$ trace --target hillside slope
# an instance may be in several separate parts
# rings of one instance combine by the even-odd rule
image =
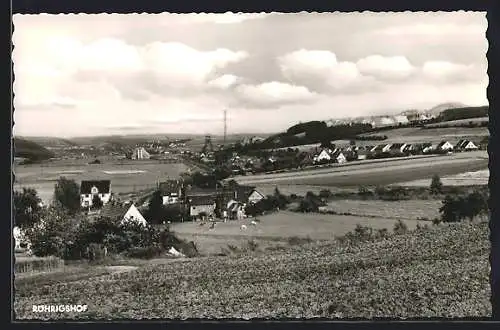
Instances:
[[[341,242],[290,247],[285,250],[229,257],[214,257],[172,261],[167,264],[146,266],[133,272],[101,277],[97,279],[33,287],[17,290],[14,308],[18,319],[40,318],[44,315],[32,313],[31,305],[51,301],[83,301],[93,308],[87,313],[45,315],[52,318],[107,319],[130,318],[277,318],[396,317],[400,318],[490,316],[488,269],[489,246],[487,223],[479,224],[461,224],[430,228],[371,242],[348,244]]]
[[[48,159],[54,157],[54,153],[40,145],[32,141],[20,138],[13,138],[14,156],[16,157],[20,157],[29,159],[34,161],[38,161]]]

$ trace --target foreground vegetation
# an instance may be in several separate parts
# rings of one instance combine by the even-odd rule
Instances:
[[[187,260],[166,265],[152,265],[127,273],[108,275],[93,279],[16,289],[15,312],[19,319],[47,318],[112,319],[134,318],[273,318],[298,317],[309,318],[396,317],[400,318],[490,316],[488,270],[488,257],[489,249],[487,224],[461,223],[434,227],[388,237],[382,235],[368,236],[366,241],[348,239],[331,243],[289,246],[286,250],[268,251],[264,254],[252,253],[229,257],[212,257]],[[89,304],[88,312],[81,314],[32,314],[31,305],[51,301]]]

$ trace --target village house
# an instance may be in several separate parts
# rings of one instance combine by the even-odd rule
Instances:
[[[192,195],[194,196],[189,196],[187,201],[189,206],[189,214],[191,218],[196,219],[208,217],[214,217],[215,213],[216,205],[216,197],[209,195]]]
[[[410,154],[414,154],[416,150],[415,145],[411,144],[405,144],[405,145],[402,150],[404,151],[402,152],[406,155]]]
[[[158,188],[161,193],[163,202],[164,205],[168,205],[173,204],[180,203],[182,197],[183,183],[179,180],[168,180],[168,181],[160,183]]]
[[[395,144],[391,144],[388,150],[389,153],[393,156],[402,156],[404,153],[404,149],[406,146],[406,144],[404,143],[393,143]]]
[[[380,144],[378,145],[377,145],[370,150],[370,152],[374,154],[387,153],[389,150],[391,146],[391,144]]]
[[[462,139],[458,141],[458,142],[454,149],[457,150],[463,151],[467,151],[478,150],[478,148],[473,142],[469,140]]]
[[[92,207],[93,199],[97,197],[101,200],[104,205],[110,201],[111,197],[111,180],[103,180],[85,181],[85,180],[81,182],[80,189],[80,202],[82,207]]]
[[[132,159],[136,160],[149,159],[151,158],[151,155],[146,151],[144,147],[137,147],[139,148],[135,148],[132,153],[131,158]]]
[[[436,151],[439,152],[448,152],[453,150],[454,148],[454,147],[450,142],[446,141],[441,141],[436,147]]]
[[[135,222],[144,226],[148,223],[141,213],[133,203],[122,203],[112,202],[103,207],[100,213],[100,216],[109,218],[115,220],[119,220],[121,224],[129,222]]]
[[[332,154],[331,158],[333,159],[335,163],[342,164],[346,163],[347,161],[347,159],[345,155],[342,151],[338,150],[333,153]]]
[[[427,154],[433,152],[437,147],[437,145],[433,145],[432,143],[424,143],[421,145],[421,149],[424,154]]]

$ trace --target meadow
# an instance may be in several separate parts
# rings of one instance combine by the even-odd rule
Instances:
[[[480,118],[476,118],[462,119],[449,121],[425,125],[425,127],[431,128],[444,126],[445,125],[450,127],[455,126],[464,128],[463,127],[463,125],[467,125],[470,123],[478,124],[481,123],[489,122],[489,117],[478,117]]]
[[[208,257],[180,260],[170,263],[144,266],[132,271],[99,276],[94,278],[30,286],[20,286],[15,293],[14,309],[17,319],[69,319],[92,320],[132,319],[241,318],[368,318],[379,317],[402,318],[451,317],[490,317],[490,295],[488,254],[490,250],[487,223],[463,224],[444,225],[364,242],[332,242],[290,246],[285,249],[261,252],[257,251],[225,257]],[[32,304],[45,304],[52,301],[75,304],[88,304],[88,311],[81,313],[32,313]]]
[[[151,188],[156,186],[157,181],[161,181],[171,178],[175,178],[188,169],[186,165],[180,163],[174,164],[164,164],[152,161],[122,162],[124,163],[113,162],[101,164],[95,164],[91,165],[79,163],[73,165],[65,164],[58,165],[57,163],[46,166],[42,164],[24,165],[18,165],[14,167],[15,178],[14,189],[20,189],[23,187],[31,187],[36,189],[40,197],[45,201],[49,201],[52,196],[55,184],[58,178],[62,176],[72,179],[79,183],[83,180],[111,180],[111,188],[114,193],[126,193]]]
[[[226,248],[228,244],[238,246],[244,245],[251,239],[263,246],[279,245],[287,242],[294,237],[316,241],[332,240],[355,229],[356,225],[370,226],[375,229],[385,229],[392,230],[397,220],[392,217],[385,218],[380,216],[353,216],[312,213],[299,213],[282,210],[278,212],[257,217],[258,223],[255,227],[249,223],[255,219],[250,218],[238,221],[219,222],[212,230],[208,225],[201,226],[198,222],[173,223],[171,228],[179,237],[194,241],[202,253],[209,254],[216,254],[221,252],[221,248]],[[418,223],[426,223],[415,219],[403,219],[404,223],[411,229],[416,227]],[[247,226],[246,230],[241,229],[242,224]]]
[[[389,219],[418,220],[426,218],[430,220],[440,217],[439,209],[443,203],[439,200],[413,200],[391,201],[369,200],[371,201],[349,200],[336,200],[329,203],[327,208],[341,214],[351,214],[359,216],[377,217]]]

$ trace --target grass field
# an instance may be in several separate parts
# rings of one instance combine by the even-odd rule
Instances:
[[[455,126],[455,125],[459,127],[462,125],[466,125],[472,122],[473,123],[480,123],[489,122],[489,117],[479,117],[481,118],[476,118],[464,119],[449,121],[431,124],[427,124],[426,127],[431,127],[429,128],[435,127],[439,127],[445,125],[451,126]]]
[[[205,318],[317,318],[389,317],[393,318],[490,316],[488,255],[490,250],[487,223],[441,226],[424,231],[417,231],[371,242],[352,244],[333,242],[290,247],[285,250],[226,257],[210,257],[191,259],[160,265],[145,266],[133,271],[101,276],[96,278],[19,288],[15,293],[14,309],[17,319],[75,319],[92,320],[96,319]],[[32,304],[55,303],[88,304],[88,311],[81,313],[68,313],[36,314],[32,312]]]
[[[433,219],[440,216],[439,209],[443,203],[439,200],[415,200],[393,201],[386,201],[372,200],[368,201],[352,200],[336,200],[329,203],[328,208],[338,213],[348,213],[361,216],[380,217],[380,218],[395,219],[418,220],[424,218],[432,220]]]
[[[486,170],[472,171],[449,176],[445,176],[441,178],[442,183],[447,186],[454,186],[461,185],[459,186],[474,185],[484,185],[488,184],[489,176],[489,171],[487,168]],[[401,185],[408,186],[429,186],[431,182],[431,179],[423,179],[421,180],[414,180],[406,182],[402,182]]]
[[[392,218],[336,215],[322,214],[305,214],[287,211],[279,212],[258,217],[259,223],[255,226],[250,225],[251,218],[239,221],[233,221],[217,223],[214,229],[210,229],[208,225],[201,226],[195,222],[177,223],[172,225],[172,229],[179,237],[194,241],[202,253],[210,254],[217,253],[229,244],[240,246],[245,244],[250,240],[254,240],[264,246],[287,242],[291,237],[308,238],[312,240],[331,240],[353,230],[357,224],[368,226],[378,229],[385,228],[392,230],[396,221]],[[405,218],[404,222],[411,228],[415,228],[420,221]],[[247,226],[246,230],[241,229],[242,224]]]
[[[143,162],[139,161],[134,163],[129,161],[121,165],[117,163],[88,165],[84,164],[78,164],[71,166],[66,165],[45,167],[39,164],[35,165],[21,165],[15,166],[14,171],[16,176],[15,181],[14,188],[19,189],[23,187],[31,187],[36,189],[40,197],[45,201],[49,201],[52,196],[56,180],[62,176],[72,179],[79,183],[83,180],[100,180],[107,179],[111,180],[111,188],[114,193],[129,192],[154,187],[159,179],[161,181],[170,178],[175,178],[188,169],[184,164],[163,164],[156,162],[147,161]]]

